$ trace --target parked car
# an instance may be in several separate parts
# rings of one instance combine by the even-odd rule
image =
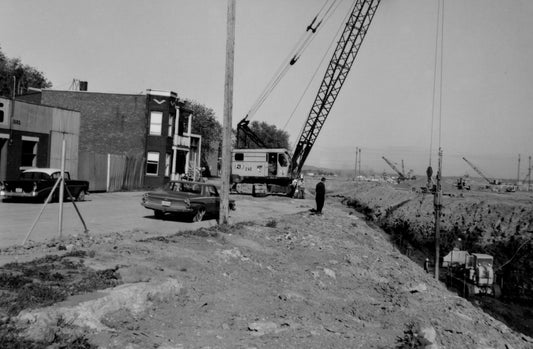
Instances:
[[[0,183],[0,198],[4,199],[17,198],[32,198],[44,201],[46,200],[58,179],[61,175],[61,170],[52,168],[31,168],[23,171],[18,180],[7,180]],[[71,179],[69,172],[65,171],[64,176],[66,186],[69,190],[73,198],[78,201],[83,201],[88,193],[89,181]],[[52,201],[57,201],[59,197],[59,187],[57,187],[52,197]],[[64,198],[69,199],[68,191],[64,189]]]
[[[176,215],[190,219],[195,222],[201,221],[208,218],[213,218],[218,219],[220,206],[220,197],[216,185],[202,182],[182,181],[170,181],[163,189],[146,193],[142,198],[141,205],[148,209],[153,210],[156,217],[161,218],[167,213]],[[234,200],[230,199],[229,206],[230,210],[235,210],[235,204]]]

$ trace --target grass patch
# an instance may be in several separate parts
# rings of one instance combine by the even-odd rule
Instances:
[[[72,295],[86,293],[115,286],[121,283],[115,269],[95,271],[84,266],[83,260],[88,254],[84,251],[74,251],[59,255],[49,255],[39,259],[23,263],[13,263],[7,264],[0,268],[0,315],[4,320],[0,325],[0,348],[46,348],[53,344],[60,348],[76,348],[91,349],[96,347],[90,344],[87,339],[82,336],[72,336],[57,332],[49,343],[29,341],[19,336],[16,328],[10,323],[10,317],[17,315],[22,310],[49,306],[61,301]]]

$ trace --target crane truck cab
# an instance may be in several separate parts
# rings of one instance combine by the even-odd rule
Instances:
[[[291,159],[290,155],[287,149],[281,148],[270,149],[261,148],[259,149],[232,149],[232,156],[231,176],[232,190],[237,193],[250,194],[257,196],[262,196],[270,194],[289,194],[291,189],[292,177],[290,169]]]

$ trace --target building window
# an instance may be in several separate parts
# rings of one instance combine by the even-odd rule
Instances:
[[[173,135],[173,131],[175,116],[171,116],[173,115],[169,116],[168,131],[168,137],[172,137]]]
[[[37,167],[37,158],[38,138],[31,137],[27,137],[32,139],[25,139],[26,137],[22,137],[22,148],[21,167]]]
[[[149,134],[152,135],[161,135],[162,129],[162,117],[163,113],[161,112],[151,112],[150,119],[150,127]]]
[[[4,104],[2,103],[0,103],[0,123],[3,123],[4,121]]]
[[[159,152],[148,152],[147,155],[147,159],[146,174],[149,175],[158,175],[159,161]]]
[[[168,177],[170,176],[171,168],[171,155],[170,153],[166,153],[165,171],[165,176]]]
[[[234,160],[237,161],[243,161],[244,159],[244,154],[242,153],[235,153],[234,156]]]

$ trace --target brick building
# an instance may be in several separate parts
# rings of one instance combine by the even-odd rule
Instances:
[[[80,157],[79,172],[86,175],[92,186],[91,190],[109,190],[113,183],[113,173],[123,167],[127,168],[132,161],[140,165],[139,173],[130,173],[125,176],[140,178],[139,184],[144,187],[159,187],[176,174],[185,172],[185,164],[190,145],[190,138],[185,135],[191,112],[184,108],[176,93],[171,91],[147,90],[146,94],[122,94],[79,91],[64,91],[44,89],[38,93],[25,96],[27,100],[39,101],[42,105],[46,105],[80,111],[81,115],[79,145]],[[117,156],[127,157],[127,161],[122,165],[112,166]],[[128,189],[126,184],[117,183],[115,189]]]

